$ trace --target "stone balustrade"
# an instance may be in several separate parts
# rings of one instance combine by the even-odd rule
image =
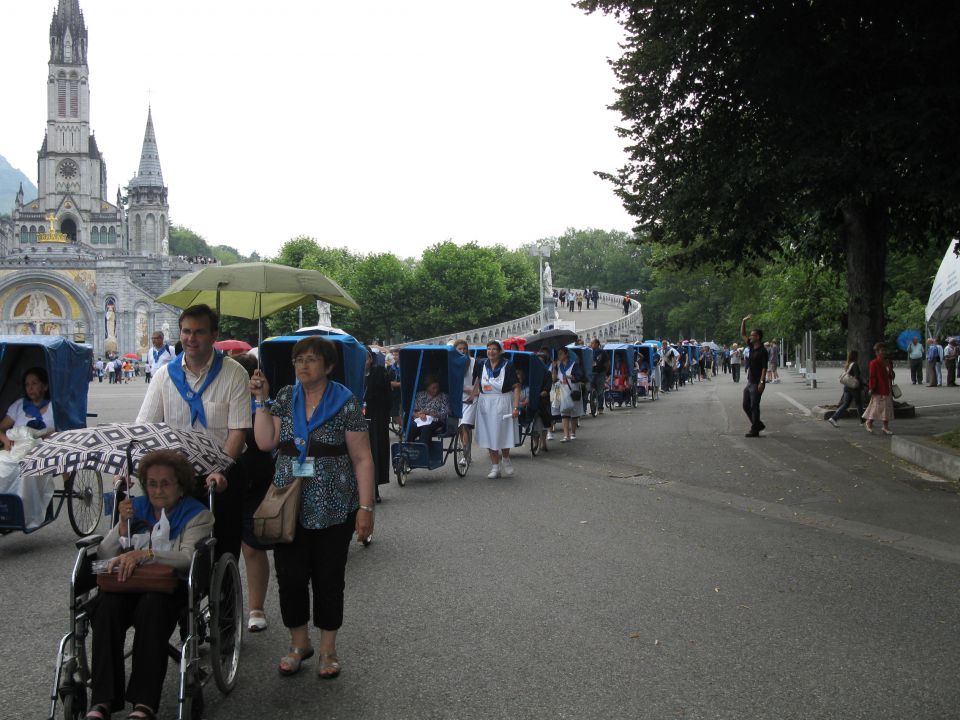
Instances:
[[[471,345],[482,346],[491,340],[502,341],[508,337],[530,335],[553,322],[553,318],[546,318],[544,313],[540,311],[523,317],[484,327],[426,338],[393,346],[400,347],[416,344],[443,345],[452,343],[455,339],[464,338]],[[616,319],[584,330],[578,329],[577,333],[587,342],[596,337],[602,342],[617,342],[642,339],[642,309],[639,301],[631,300],[630,312]],[[598,303],[622,308],[623,296],[609,293],[599,293]]]

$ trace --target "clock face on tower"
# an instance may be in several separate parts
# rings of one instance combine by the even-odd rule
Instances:
[[[78,172],[78,166],[73,160],[67,159],[60,164],[58,172],[59,172],[60,176],[66,179],[72,179],[76,177]]]

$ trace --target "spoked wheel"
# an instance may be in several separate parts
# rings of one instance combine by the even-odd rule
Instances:
[[[236,682],[242,638],[242,625],[243,603],[240,575],[236,561],[232,554],[226,553],[215,563],[210,590],[210,621],[209,634],[211,670],[216,684],[222,693],[227,694],[232,691]]]
[[[593,417],[596,417],[598,410],[598,400],[596,390],[592,389],[588,391],[588,402],[590,415]]]
[[[636,390],[634,389],[632,393],[631,401],[632,407],[636,408],[637,406],[638,396]]]
[[[469,445],[465,446],[463,440],[461,432],[458,430],[453,440],[454,469],[459,477],[464,477],[467,473],[471,462]]]
[[[542,434],[535,431],[530,433],[530,448],[532,456],[536,457],[539,453],[541,448],[541,444]]]
[[[103,511],[104,500],[102,478],[100,472],[87,468],[82,468],[71,473],[66,482],[65,491],[68,495],[67,507],[69,520],[73,529],[78,536],[86,536],[92,534],[99,524]]]
[[[400,487],[404,487],[406,483],[406,477],[410,472],[409,464],[405,457],[400,457],[395,462],[395,471],[397,483]]]

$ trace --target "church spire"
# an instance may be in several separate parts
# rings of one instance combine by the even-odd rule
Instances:
[[[58,8],[54,13],[51,21],[50,32],[51,63],[85,65],[87,54],[87,32],[82,11],[79,6],[79,0],[59,0]]]
[[[130,187],[163,187],[163,180],[152,116],[152,107],[148,107],[148,115],[144,137],[139,168],[135,177],[131,179]]]

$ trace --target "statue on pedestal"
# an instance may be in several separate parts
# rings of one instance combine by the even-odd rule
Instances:
[[[543,293],[545,297],[552,297],[553,292],[552,277],[552,271],[548,261],[544,267],[542,279],[543,287]]]

